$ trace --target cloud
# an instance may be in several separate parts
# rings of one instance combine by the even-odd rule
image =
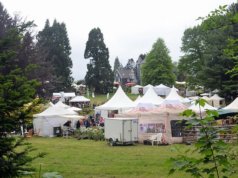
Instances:
[[[43,0],[39,1],[27,0],[2,0],[3,6],[12,14],[19,11],[23,17],[27,17],[28,20],[34,20],[38,26],[36,30],[41,30],[44,26],[45,20],[49,18],[51,22],[55,19],[60,22],[65,22],[72,49],[72,53],[71,57],[73,62],[73,68],[72,70],[74,79],[83,79],[87,71],[86,66],[87,62],[83,56],[86,42],[88,39],[88,34],[92,28],[99,27],[104,35],[105,43],[109,49],[110,57],[110,63],[112,66],[117,55],[124,66],[129,58],[136,60],[141,53],[146,53],[150,51],[153,44],[159,37],[164,39],[166,44],[169,49],[172,60],[177,61],[182,54],[180,50],[183,33],[185,29],[193,26],[199,22],[195,20],[200,16],[205,16],[220,5],[229,4],[237,1],[233,0],[183,0],[178,1],[150,0],[76,0]]]

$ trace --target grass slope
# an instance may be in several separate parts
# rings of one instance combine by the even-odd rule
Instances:
[[[37,152],[46,152],[48,153],[45,158],[37,159],[32,165],[39,170],[40,165],[41,163],[41,172],[58,172],[65,178],[147,178],[168,177],[169,166],[168,159],[177,153],[171,151],[171,146],[152,146],[139,144],[135,146],[122,146],[110,147],[103,141],[81,140],[77,140],[73,138],[68,139],[62,138],[43,138],[35,137],[29,140],[37,150]],[[180,173],[169,177],[190,177]],[[178,145],[183,149],[188,148],[188,146],[182,145]]]

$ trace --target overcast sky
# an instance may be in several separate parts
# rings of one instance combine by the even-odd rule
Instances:
[[[73,62],[73,76],[76,80],[84,78],[87,70],[86,65],[89,61],[84,59],[83,55],[85,49],[85,45],[88,39],[88,34],[92,28],[99,27],[104,35],[104,41],[109,50],[110,57],[109,60],[112,67],[115,59],[118,56],[121,63],[125,65],[128,59],[132,58],[136,61],[139,55],[150,51],[153,44],[159,37],[164,39],[166,44],[170,51],[170,55],[173,61],[177,61],[182,54],[180,50],[183,33],[185,29],[193,26],[200,22],[195,20],[201,16],[203,17],[220,5],[230,4],[236,0],[232,0],[156,0],[0,0],[11,15],[16,13],[30,20],[34,20],[37,27],[34,29],[39,32],[44,26],[46,19],[50,19],[51,24],[55,18],[59,22],[65,22],[72,50],[71,58]]]

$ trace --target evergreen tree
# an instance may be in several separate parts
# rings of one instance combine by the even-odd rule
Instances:
[[[31,157],[27,154],[33,149],[25,144],[22,139],[18,139],[14,137],[8,137],[6,134],[14,130],[16,131],[20,129],[20,124],[24,124],[25,117],[21,114],[23,109],[27,103],[32,102],[35,95],[35,87],[37,86],[37,82],[34,80],[28,80],[27,75],[26,69],[21,69],[19,65],[19,60],[20,50],[22,49],[23,41],[22,37],[27,33],[27,29],[31,23],[23,23],[16,25],[16,21],[11,18],[3,7],[1,3],[0,4],[0,51],[0,144],[0,177],[5,178],[20,177],[24,171],[31,171],[32,169],[29,165],[31,161],[37,157]]]
[[[47,20],[44,29],[38,33],[37,38],[38,39],[37,46],[37,56],[42,60],[37,61],[43,61],[41,65],[42,68],[47,68],[47,64],[49,69],[45,69],[52,72],[48,77],[46,73],[41,83],[45,83],[47,81],[51,84],[51,88],[54,90],[63,91],[67,91],[71,86],[73,79],[71,76],[72,61],[70,57],[71,52],[71,48],[69,43],[69,39],[68,39],[66,27],[64,23],[59,23],[55,19],[52,26],[50,26],[49,20]]]
[[[167,47],[166,47],[163,39],[159,38],[154,44],[151,51],[150,51],[146,57],[145,62],[142,66],[142,81],[144,85],[149,84],[150,84],[154,85],[164,83],[162,84],[168,85],[170,86],[174,84],[175,80],[175,76],[173,72],[173,68],[172,61],[169,55],[169,51]]]
[[[95,89],[95,92],[100,93],[106,93],[110,91],[111,91],[112,86],[113,82],[113,73],[111,69],[111,67],[109,63],[109,52],[104,42],[103,34],[102,34],[100,29],[99,28],[95,28],[90,31],[88,40],[86,44],[86,48],[84,54],[85,59],[89,59],[91,61],[90,62],[87,66],[88,71],[85,77],[86,84],[92,89]]]

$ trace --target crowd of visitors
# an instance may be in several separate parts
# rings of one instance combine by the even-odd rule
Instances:
[[[80,129],[82,127],[88,128],[91,127],[99,126],[104,127],[104,118],[99,115],[97,115],[94,117],[90,115],[91,116],[85,116],[85,118],[78,120],[75,124],[74,126],[70,120],[69,120],[65,123],[64,123],[63,127],[67,127],[69,129]]]

